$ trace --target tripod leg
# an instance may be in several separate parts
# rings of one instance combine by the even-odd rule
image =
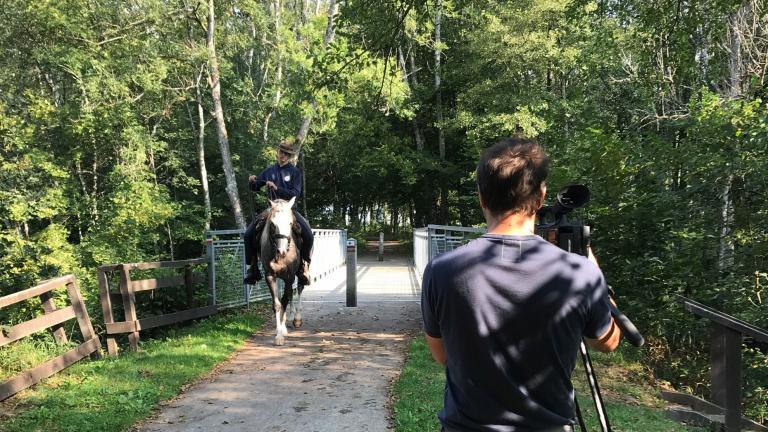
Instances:
[[[582,341],[580,345],[580,352],[588,382],[596,409],[602,432],[611,432],[612,430],[607,415],[600,390],[585,343]]]
[[[581,432],[588,432],[588,430],[586,427],[583,417],[582,413],[579,406],[578,401],[575,395],[574,396],[574,401],[577,418],[580,429]]]

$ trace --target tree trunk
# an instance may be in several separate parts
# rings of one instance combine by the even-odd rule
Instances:
[[[742,53],[742,38],[746,30],[741,27],[749,21],[745,18],[751,9],[751,2],[745,1],[740,8],[729,15],[728,22],[727,44],[729,59],[729,72],[726,97],[730,99],[735,99],[741,96],[743,88],[743,75],[744,67]],[[729,162],[726,166],[727,174],[721,195],[722,199],[722,205],[720,214],[721,224],[719,244],[718,269],[722,272],[728,272],[734,265],[734,243],[732,234],[735,222],[733,197],[734,167]],[[738,143],[736,143],[736,153],[738,154]]]
[[[419,152],[423,151],[424,143],[424,139],[422,133],[420,129],[415,115],[411,120],[414,131],[414,136],[416,147]],[[402,50],[399,46],[397,50],[398,56],[398,62],[402,70],[404,83],[413,95],[413,88],[411,88],[408,77],[409,76],[404,57]]]
[[[204,110],[202,102],[202,95],[200,89],[200,82],[202,69],[196,83],[196,96],[198,120],[197,135],[197,149],[198,163],[203,194],[205,210],[205,231],[210,230],[210,225],[212,217],[212,212],[208,181],[207,176],[207,170],[205,160],[205,150],[204,146],[205,132],[205,123]]]
[[[722,272],[726,272],[731,269],[734,263],[734,244],[732,234],[734,223],[733,189],[734,176],[730,173],[723,188],[722,197],[721,221],[718,268]]]
[[[222,164],[226,182],[226,191],[233,209],[235,221],[239,228],[245,229],[245,221],[242,212],[241,206],[235,174],[231,160],[228,137],[221,99],[220,79],[218,65],[215,48],[214,35],[215,27],[214,4],[214,0],[209,0],[208,26],[206,44],[208,52],[209,68],[209,82],[214,108],[213,116],[216,122],[218,137],[222,159]]]
[[[441,80],[441,32],[442,10],[443,7],[442,0],[436,0],[435,22],[434,45],[435,68],[434,77],[434,81],[436,97],[436,109],[439,155],[441,160],[444,160],[446,155],[444,133],[442,127],[443,118],[442,107]]]

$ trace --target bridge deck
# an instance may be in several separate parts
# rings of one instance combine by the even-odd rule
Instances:
[[[412,301],[418,302],[420,298],[420,286],[416,275],[409,259],[400,257],[385,257],[384,261],[380,262],[374,257],[363,256],[358,259],[357,276],[357,302]],[[346,266],[341,268],[310,286],[304,292],[303,301],[314,302],[346,302]]]

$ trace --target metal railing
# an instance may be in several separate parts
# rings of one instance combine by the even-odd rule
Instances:
[[[420,279],[428,262],[433,258],[441,254],[455,249],[487,232],[485,228],[464,227],[460,226],[429,225],[425,228],[418,228],[413,230],[414,266],[417,275]]]
[[[251,302],[258,301],[270,298],[269,290],[263,280],[252,286],[243,283],[247,268],[243,239],[244,230],[237,229],[233,230],[212,230],[206,232],[207,255],[210,262],[209,284],[213,298],[213,303],[220,309],[245,305]],[[315,229],[313,233],[315,238],[311,270],[314,282],[319,280],[345,264],[345,249],[347,234],[346,230]],[[282,281],[278,281],[279,287],[282,290]]]

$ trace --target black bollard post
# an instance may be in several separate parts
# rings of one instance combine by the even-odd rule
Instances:
[[[346,259],[347,275],[346,298],[346,307],[357,307],[357,286],[356,273],[357,261],[357,247],[356,240],[352,238],[348,239],[346,244],[347,254]]]

